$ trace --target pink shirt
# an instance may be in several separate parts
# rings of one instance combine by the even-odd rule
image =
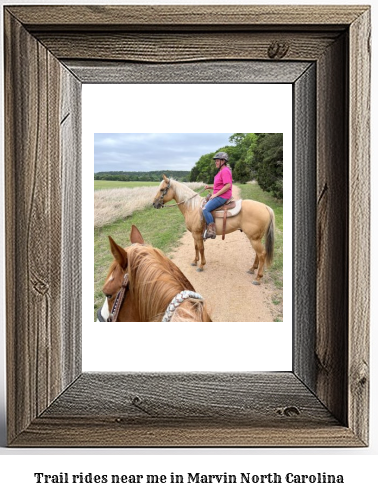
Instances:
[[[220,197],[226,199],[230,199],[232,195],[232,174],[230,168],[227,167],[223,167],[216,175],[214,178],[214,183],[213,194],[215,194],[219,191],[228,183],[230,184],[230,189],[228,190],[224,193],[220,195]]]

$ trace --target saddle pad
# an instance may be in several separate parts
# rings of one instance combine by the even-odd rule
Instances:
[[[240,212],[242,200],[241,199],[235,201],[235,207],[231,209],[227,209],[226,212],[226,217],[231,217],[236,215]],[[223,218],[224,216],[224,211],[223,209],[224,205],[219,209],[211,212],[214,218]]]

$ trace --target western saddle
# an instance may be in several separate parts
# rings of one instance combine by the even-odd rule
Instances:
[[[222,236],[222,240],[224,240],[225,236],[226,222],[228,217],[232,217],[236,215],[240,212],[241,208],[241,204],[242,200],[235,200],[232,196],[225,204],[215,210],[211,212],[214,218],[223,218]],[[210,193],[202,202],[201,208],[203,208],[212,195]]]

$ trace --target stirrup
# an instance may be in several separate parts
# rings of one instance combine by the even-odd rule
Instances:
[[[210,239],[214,237],[210,234],[209,233],[208,228],[206,227],[203,234],[203,240]]]
[[[203,234],[203,238],[204,240],[209,239],[215,239],[216,237],[216,231],[213,232],[208,230],[208,225],[207,225]]]

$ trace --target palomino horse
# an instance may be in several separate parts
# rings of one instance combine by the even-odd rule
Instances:
[[[106,299],[102,309],[98,311],[98,320],[110,322],[145,322],[168,321],[185,321],[202,322],[211,321],[202,297],[196,293],[193,287],[177,266],[158,249],[146,245],[138,229],[133,224],[130,236],[131,246],[123,248],[116,244],[109,235],[110,246],[114,259],[109,270],[103,289]]]
[[[253,274],[257,268],[257,274],[253,283],[258,286],[263,275],[264,264],[270,265],[273,258],[275,222],[274,212],[268,205],[252,200],[242,200],[241,210],[237,215],[227,218],[225,233],[230,233],[239,229],[246,234],[256,254],[253,265],[248,272]],[[201,211],[202,198],[187,186],[163,175],[163,179],[153,202],[153,206],[158,209],[163,207],[165,203],[175,200],[185,219],[186,227],[192,234],[195,246],[195,256],[192,265],[197,267],[200,255],[201,261],[196,271],[203,271],[203,267],[206,263],[204,252],[204,244],[203,235],[205,224]],[[222,218],[215,218],[217,236],[221,235],[223,223]],[[265,248],[261,240],[265,235]]]

